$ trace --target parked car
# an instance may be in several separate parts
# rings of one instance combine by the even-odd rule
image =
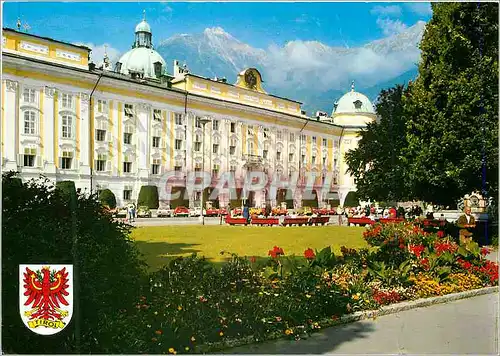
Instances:
[[[162,207],[157,210],[157,217],[172,217],[173,215],[173,210],[169,208]]]
[[[220,208],[219,210],[219,214],[224,216],[225,215],[229,214],[228,213],[227,209],[225,208]]]
[[[197,207],[195,208],[193,208],[189,209],[189,216],[192,217],[196,217],[201,215],[201,208]]]
[[[205,214],[203,215],[208,216],[217,216],[219,214],[219,210],[214,208],[210,208],[205,210]]]
[[[139,206],[137,210],[137,217],[140,218],[151,218],[152,216],[151,210],[146,206]]]
[[[190,215],[190,211],[187,207],[181,206],[179,206],[175,208],[173,213],[174,217],[185,216],[183,217],[187,217]]]
[[[127,207],[121,207],[123,208],[116,209],[116,211],[114,215],[114,217],[119,218],[123,218],[127,217],[128,209]]]

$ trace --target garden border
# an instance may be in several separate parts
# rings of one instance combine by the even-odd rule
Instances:
[[[439,296],[419,299],[410,301],[406,301],[390,305],[384,306],[377,310],[360,311],[350,314],[346,314],[335,320],[331,319],[323,319],[317,323],[322,327],[330,327],[350,323],[380,316],[394,314],[400,312],[429,306],[488,294],[492,294],[499,291],[499,286],[492,286]],[[213,343],[208,343],[200,346],[197,351],[204,353],[219,351],[236,347],[247,345],[254,343],[276,340],[285,336],[282,332],[271,334],[263,340],[256,339],[252,336]]]

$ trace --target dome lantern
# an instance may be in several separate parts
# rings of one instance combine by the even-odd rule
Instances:
[[[135,41],[133,47],[134,48],[141,47],[152,48],[152,34],[150,25],[146,22],[146,20],[145,9],[143,12],[143,20],[136,26],[135,31]]]
[[[165,74],[166,66],[166,62],[158,52],[153,49],[152,42],[152,34],[151,29],[145,18],[145,11],[143,19],[136,27],[135,30],[135,41],[132,49],[122,55],[116,66],[116,72],[127,75],[131,75],[133,78],[146,79],[159,79]]]

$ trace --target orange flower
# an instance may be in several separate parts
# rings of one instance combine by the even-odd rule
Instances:
[[[157,330],[156,329],[155,334],[160,335],[162,335],[162,331],[161,330]]]

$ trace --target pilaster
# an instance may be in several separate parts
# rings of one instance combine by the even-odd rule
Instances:
[[[19,149],[18,145],[19,129],[18,118],[19,120],[19,112],[17,103],[19,94],[19,86],[17,81],[6,80],[6,90],[4,102],[4,116],[5,124],[4,128],[5,130],[4,137],[6,142],[4,142],[4,154],[5,164],[4,171],[11,171],[9,170],[17,171],[17,160]]]
[[[90,175],[90,156],[89,158],[90,150],[90,140],[92,136],[90,130],[90,99],[88,94],[84,93],[80,93],[80,100],[81,100],[79,117],[80,116],[80,148],[80,173],[84,175]]]

